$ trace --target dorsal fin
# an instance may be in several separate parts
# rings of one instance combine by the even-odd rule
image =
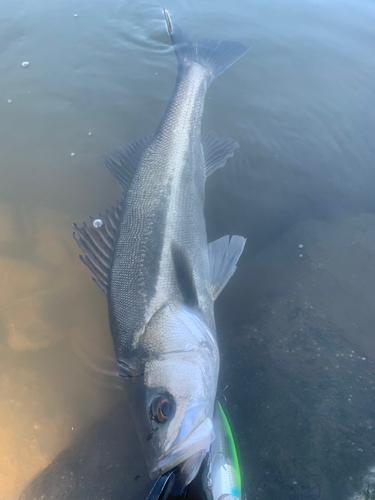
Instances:
[[[235,271],[237,262],[242,253],[246,240],[246,239],[240,236],[225,236],[208,244],[208,250],[211,281],[211,290],[214,300],[217,298]]]
[[[151,140],[151,137],[145,137],[126,146],[120,146],[114,149],[111,156],[106,156],[105,161],[107,169],[112,173],[123,191],[126,192],[134,174],[140,162],[142,154],[147,147]]]
[[[209,131],[202,134],[202,143],[205,159],[205,164],[206,178],[216,170],[224,166],[228,158],[233,156],[235,149],[239,147],[239,143],[234,141],[226,135],[220,135],[212,131]]]
[[[194,281],[192,267],[190,262],[186,254],[181,247],[174,242],[172,242],[171,249],[173,263],[175,270],[177,281],[185,303],[192,307],[198,305],[198,300],[196,288]]]
[[[94,281],[102,290],[107,296],[108,292],[108,286],[110,274],[110,270],[111,256],[121,212],[123,198],[114,209],[113,206],[109,212],[107,209],[105,215],[100,214],[95,218],[90,216],[90,224],[83,223],[82,227],[78,227],[75,223],[73,226],[76,232],[73,232],[73,237],[84,254],[79,256],[81,261],[88,267],[95,276]]]

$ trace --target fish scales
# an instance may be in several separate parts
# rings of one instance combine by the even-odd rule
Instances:
[[[149,146],[146,150],[127,194],[118,231],[111,274],[109,300],[110,320],[115,332],[117,356],[129,360],[129,350],[136,348],[136,342],[149,319],[170,298],[181,299],[181,294],[170,261],[170,249],[172,240],[182,246],[191,260],[198,263],[193,271],[200,306],[210,327],[214,327],[212,297],[209,288],[209,268],[206,250],[207,244],[205,222],[203,215],[205,178],[204,169],[204,156],[201,141],[201,120],[210,74],[205,68],[193,63],[179,79],[161,124]]]
[[[111,332],[120,375],[126,380],[126,391],[151,478],[156,478],[179,465],[173,494],[178,494],[195,476],[214,437],[212,421],[219,368],[219,357],[214,316],[214,302],[234,272],[246,240],[239,236],[225,236],[207,245],[204,205],[206,177],[223,166],[239,145],[227,137],[213,133],[201,134],[201,122],[206,92],[213,80],[249,49],[236,42],[199,41],[195,45],[177,28],[173,28],[169,16],[165,13],[168,29],[178,61],[178,72],[174,91],[155,135],[114,151],[112,158],[107,158],[105,162],[123,190],[121,201],[116,208],[80,227],[73,225],[76,231],[73,235],[84,255],[80,258],[96,276],[95,281],[107,297]]]

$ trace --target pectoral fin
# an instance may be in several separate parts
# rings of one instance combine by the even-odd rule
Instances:
[[[172,258],[178,284],[185,303],[192,307],[198,305],[198,300],[196,287],[194,282],[192,266],[186,254],[180,246],[173,242],[171,248]]]
[[[210,265],[211,289],[213,298],[216,299],[219,295],[235,271],[237,262],[242,253],[246,240],[246,239],[240,236],[225,236],[208,244],[209,263]]]

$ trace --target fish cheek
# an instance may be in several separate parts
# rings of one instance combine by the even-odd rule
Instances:
[[[150,361],[146,363],[145,374],[145,382],[148,387],[146,399],[150,414],[151,425],[157,432],[161,452],[166,453],[173,445],[178,435],[184,419],[187,404],[191,397],[191,381],[187,379],[182,375],[184,373],[183,364],[180,360],[179,366],[174,359],[163,358]],[[152,407],[155,400],[162,399],[164,396],[171,398],[174,404],[173,413],[170,420],[167,419],[163,422],[157,422],[153,417]]]

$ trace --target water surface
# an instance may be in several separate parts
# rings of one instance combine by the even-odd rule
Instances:
[[[206,103],[203,127],[230,135],[242,146],[234,158],[208,181],[206,213],[209,241],[230,233],[249,238],[236,274],[218,301],[217,322],[222,361],[219,390],[226,388],[227,412],[237,439],[247,499],[361,499],[373,481],[375,430],[374,400],[375,322],[373,300],[375,288],[374,261],[375,236],[374,97],[375,65],[373,56],[375,8],[371,1],[238,1],[232,2],[166,2],[173,21],[192,37],[233,39],[253,46],[250,52],[212,84]],[[103,164],[103,156],[116,147],[154,132],[173,89],[177,66],[165,28],[160,2],[42,2],[19,0],[2,4],[0,110],[1,197],[0,202],[0,271],[3,285],[0,294],[0,499],[36,498],[102,499],[145,498],[149,484],[126,404],[115,376],[104,297],[91,281],[89,272],[78,260],[70,226],[113,206],[120,192]]]

